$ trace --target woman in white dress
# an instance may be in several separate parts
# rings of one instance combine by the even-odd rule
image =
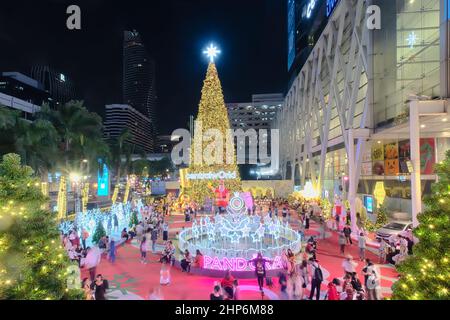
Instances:
[[[303,286],[304,282],[302,273],[301,264],[297,263],[295,257],[290,259],[288,273],[287,290],[289,297],[295,300],[302,300],[303,298],[304,290]]]

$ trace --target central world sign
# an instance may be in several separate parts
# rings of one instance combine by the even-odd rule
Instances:
[[[237,178],[237,174],[234,170],[234,172],[228,171],[229,172],[222,171],[218,171],[220,172],[197,173],[188,173],[186,176],[188,180],[220,180],[235,179]]]

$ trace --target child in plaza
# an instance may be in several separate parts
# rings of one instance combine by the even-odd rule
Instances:
[[[358,240],[359,256],[361,261],[364,261],[365,257],[366,244],[366,240],[365,236],[363,232],[361,232],[358,238]]]
[[[141,263],[145,264],[147,263],[146,259],[147,247],[147,241],[145,236],[144,235],[140,244],[141,262]]]
[[[385,263],[386,259],[386,253],[387,247],[386,243],[383,239],[379,238],[378,240],[380,245],[378,250],[379,254],[379,263],[381,264]]]

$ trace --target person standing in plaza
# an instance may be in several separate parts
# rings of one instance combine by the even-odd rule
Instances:
[[[340,252],[343,256],[345,253],[346,239],[344,234],[343,231],[340,231],[338,237],[338,243],[340,248]]]
[[[381,296],[380,291],[381,291],[380,280],[379,274],[377,272],[375,268],[373,268],[369,270],[371,270],[371,274],[368,276],[367,281],[366,287],[367,293],[367,299],[370,300],[380,300]]]
[[[143,223],[140,221],[137,225],[135,230],[136,232],[136,236],[138,241],[140,242],[142,241],[143,233],[144,235],[144,230]]]
[[[352,241],[351,236],[352,231],[350,225],[348,224],[346,224],[344,228],[343,229],[343,230],[347,244],[353,245]]]
[[[119,228],[118,230],[119,225],[117,215],[115,214],[113,214],[113,219],[114,227],[113,231],[116,232],[118,232]]]
[[[147,263],[146,259],[147,247],[147,241],[145,236],[143,236],[140,244],[140,248],[141,260],[140,258],[141,263],[145,264]]]
[[[365,257],[366,243],[366,238],[363,232],[362,231],[359,235],[358,240],[359,256],[361,261],[364,261]]]
[[[351,255],[347,255],[342,264],[342,265],[344,272],[345,275],[349,275],[351,278],[356,271],[356,267],[359,265],[353,260],[353,256]]]
[[[378,251],[379,255],[379,262],[380,264],[384,264],[386,260],[386,257],[387,245],[384,239],[380,238],[378,239],[379,245]]]
[[[115,245],[115,241],[112,239],[110,242],[108,254],[109,256],[109,261],[112,263],[114,263],[116,259],[116,257],[117,249]]]
[[[257,278],[259,288],[261,292],[263,292],[264,278],[265,280],[266,274],[266,262],[268,262],[268,260],[264,259],[261,253],[262,252],[259,252],[256,258],[250,261],[251,264],[252,262],[255,268],[255,274]]]
[[[89,248],[88,246],[87,250],[87,254],[85,259],[84,260],[84,265],[88,270],[89,271],[90,279],[92,282],[95,280],[96,274],[96,270],[97,266],[100,262],[101,258],[101,254],[98,248]]]
[[[308,230],[310,226],[310,220],[312,211],[311,209],[311,213],[309,213],[308,209],[305,213],[305,229]]]
[[[95,300],[107,300],[106,295],[106,291],[109,287],[108,281],[102,277],[101,273],[96,276],[95,282],[92,283],[92,288],[94,292]]]
[[[312,276],[311,281],[311,289],[309,299],[311,301],[316,293],[316,300],[320,300],[320,294],[321,284],[323,280],[323,274],[319,264],[319,260],[314,260],[311,264],[311,272]]]
[[[89,236],[89,232],[84,228],[82,228],[81,236],[82,242],[83,250],[86,250],[87,246],[86,248],[86,241]]]
[[[165,244],[167,240],[168,242],[169,226],[167,222],[164,222],[162,226],[162,232],[164,244]]]
[[[154,227],[151,231],[152,250],[152,253],[155,254],[156,252],[156,244],[158,236],[158,233],[156,227]]]

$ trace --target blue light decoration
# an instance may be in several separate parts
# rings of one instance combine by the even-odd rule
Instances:
[[[326,11],[326,16],[329,17],[332,13],[340,0],[327,0]]]
[[[59,230],[65,234],[69,234],[75,227],[78,232],[79,236],[81,236],[81,232],[84,228],[90,235],[87,241],[87,246],[93,246],[92,237],[99,222],[104,226],[107,235],[117,240],[120,239],[121,234],[120,233],[124,228],[128,228],[132,215],[132,211],[130,201],[127,204],[119,203],[114,204],[108,212],[102,212],[99,208],[90,210],[85,213],[81,212],[77,214],[74,221],[67,220],[62,222],[59,226]],[[116,216],[118,224],[117,228],[114,228],[113,224],[114,216]]]
[[[98,171],[98,188],[97,195],[100,196],[108,196],[109,194],[109,171],[106,164],[104,163],[102,159],[98,159],[101,168],[103,169]]]
[[[295,59],[296,52],[295,41],[295,0],[288,0],[288,15],[287,13],[288,21],[288,69],[289,71]]]
[[[307,7],[306,12],[306,16],[309,20],[310,16],[311,18],[312,12],[314,9],[316,5],[317,0],[310,0]]]

